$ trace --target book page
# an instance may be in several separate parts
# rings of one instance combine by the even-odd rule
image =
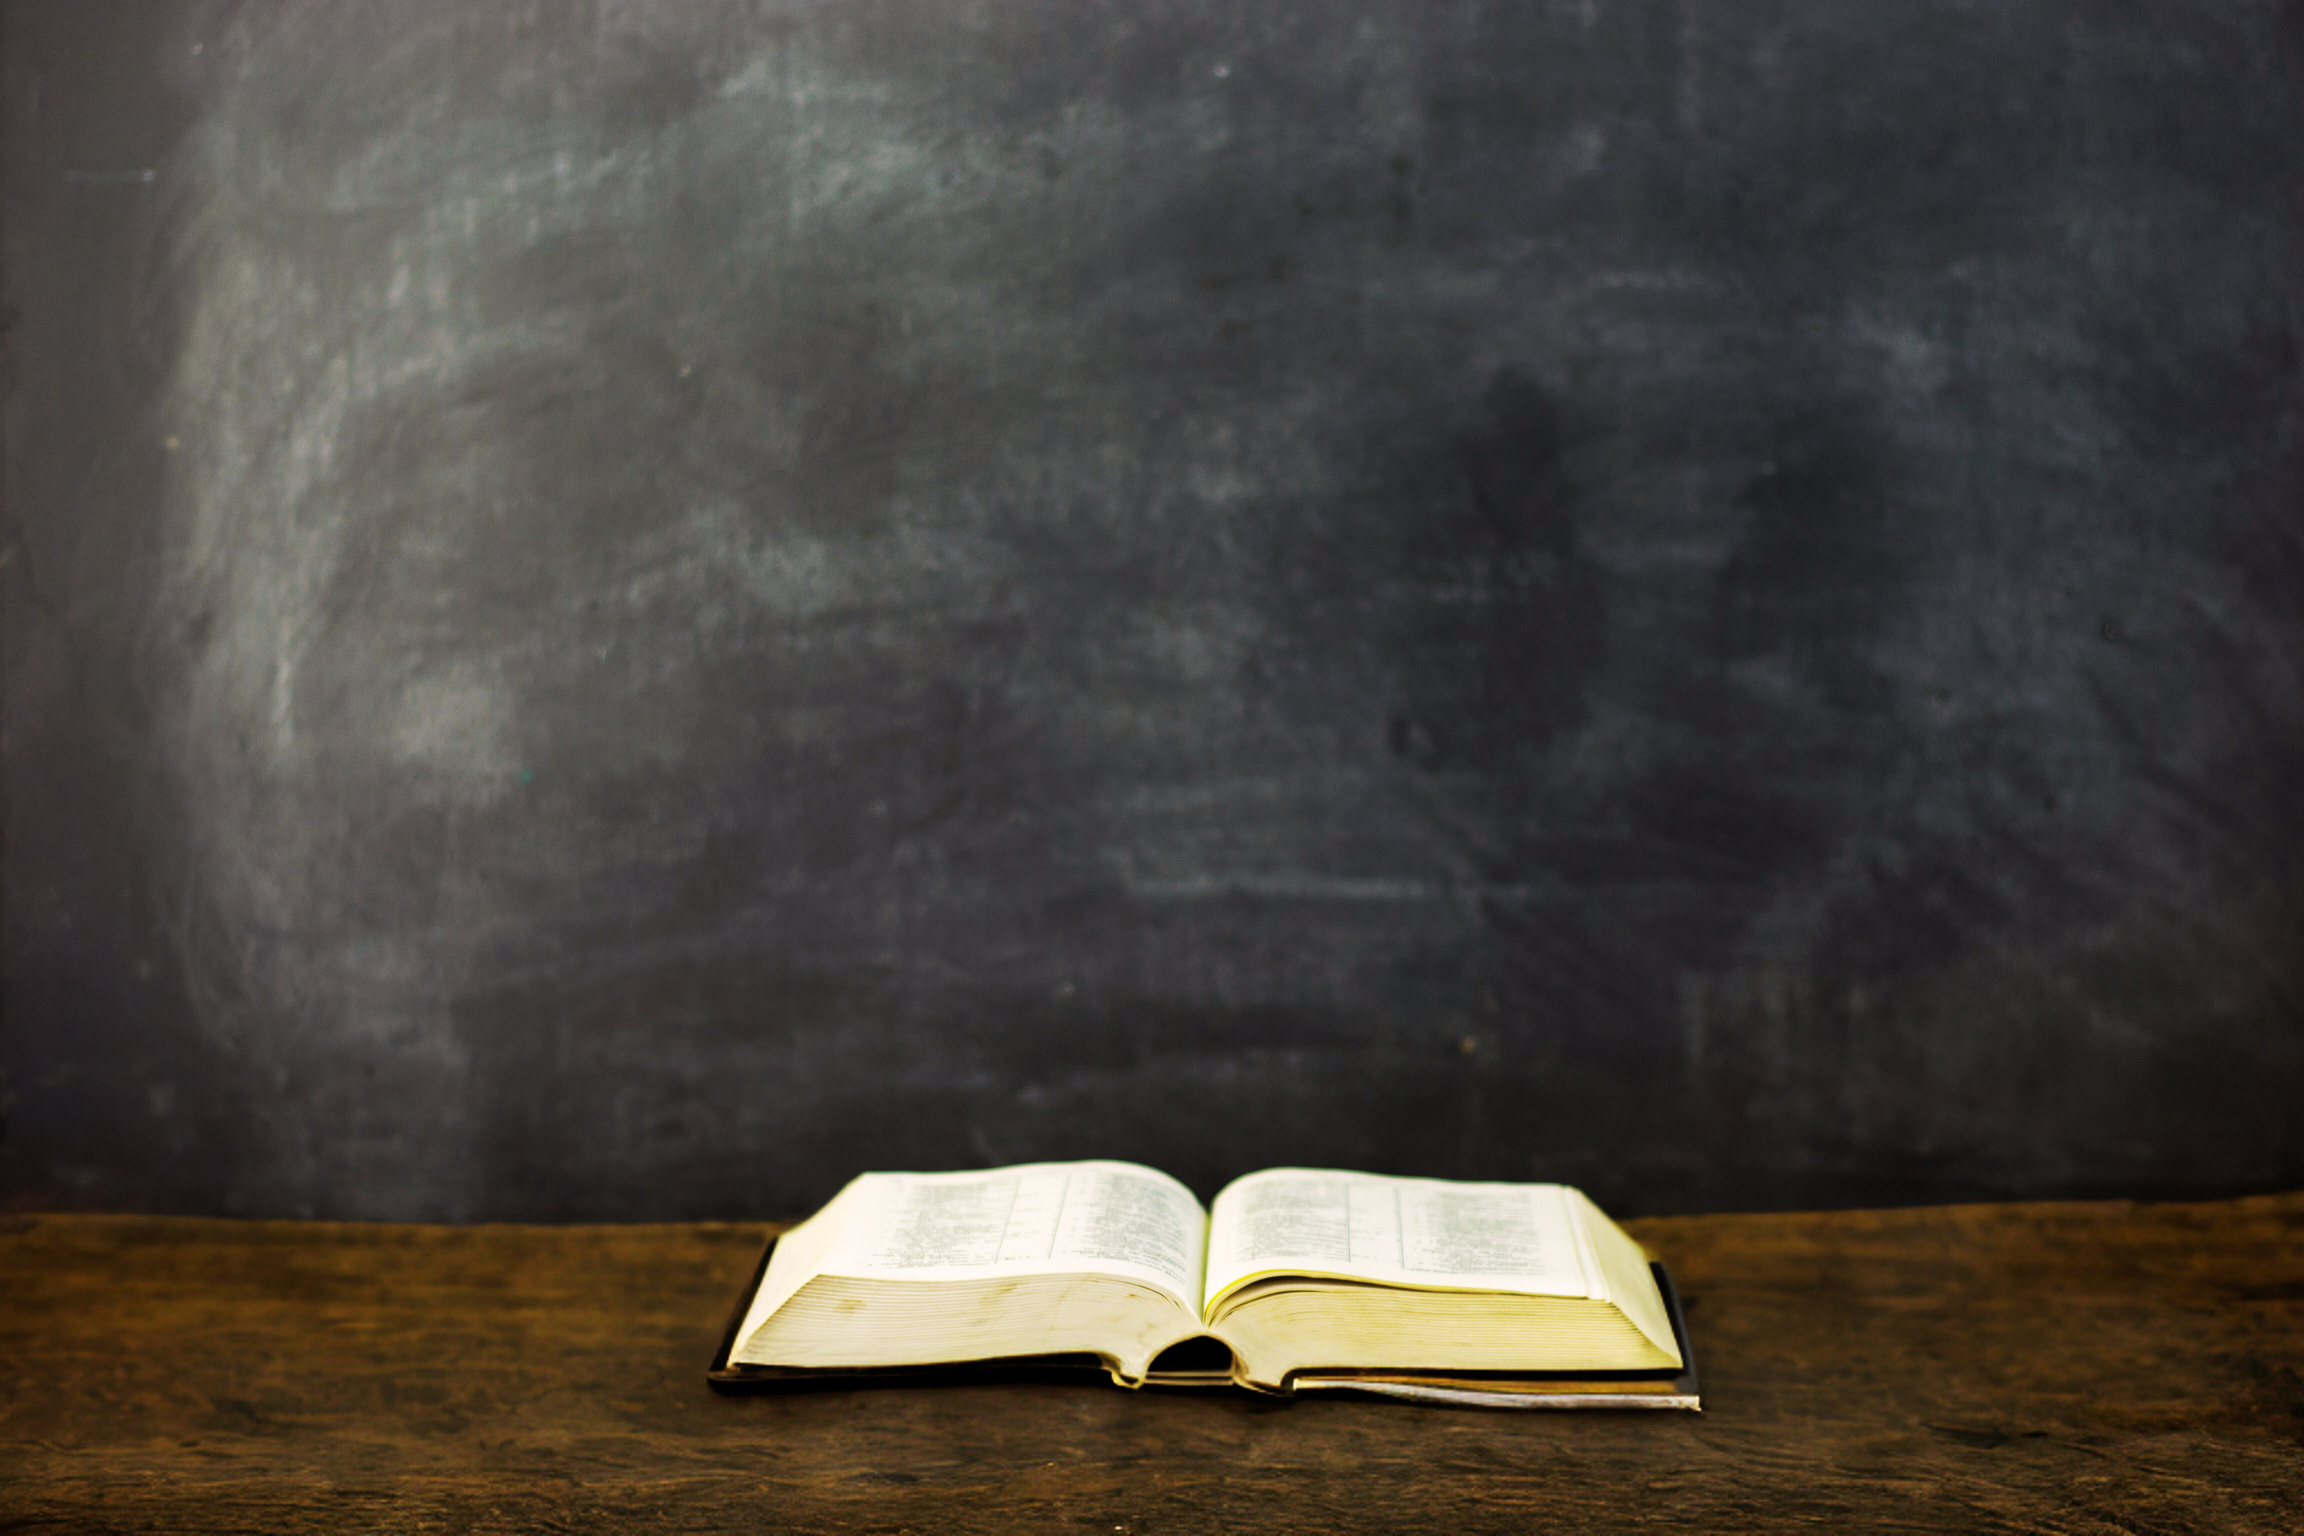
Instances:
[[[812,1217],[780,1235],[769,1255],[769,1262],[737,1333],[735,1355],[741,1357],[743,1345],[768,1318],[816,1274],[852,1215],[862,1217],[877,1198],[863,1177],[849,1182],[834,1199]]]
[[[1208,1306],[1245,1283],[1270,1275],[1301,1274],[1424,1288],[1488,1290],[1581,1297],[1606,1295],[1585,1259],[1564,1186],[1550,1184],[1464,1183],[1325,1170],[1277,1169],[1242,1177],[1219,1194],[1212,1208],[1205,1287]]]
[[[1155,1170],[1121,1161],[1029,1164],[994,1170],[931,1174],[867,1174],[854,1183],[853,1211],[815,1267],[817,1272],[862,1278],[940,1281],[1045,1273],[1108,1273],[1145,1283],[1169,1295],[1197,1317],[1207,1220],[1186,1186]]]

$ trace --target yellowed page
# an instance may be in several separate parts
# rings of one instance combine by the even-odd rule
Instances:
[[[1678,1360],[1680,1353],[1665,1306],[1650,1274],[1648,1257],[1641,1247],[1582,1193],[1571,1190],[1571,1206],[1596,1262],[1597,1270],[1609,1296],[1648,1340]]]
[[[779,1236],[769,1264],[737,1333],[738,1353],[757,1328],[818,1272],[849,1219],[868,1219],[867,1207],[876,1207],[888,1194],[888,1186],[866,1175],[851,1181],[833,1200],[807,1220]]]
[[[868,1174],[859,1179],[855,1213],[845,1218],[831,1244],[814,1262],[815,1272],[853,1277],[929,1282],[1031,1274],[1105,1273],[1137,1281],[1167,1294],[1189,1313],[1198,1315],[1206,1228],[1205,1213],[1188,1189],[1170,1176],[1139,1165],[1113,1161],[1090,1161],[935,1174]]]
[[[1599,1299],[1608,1293],[1585,1260],[1566,1186],[1548,1184],[1475,1183],[1382,1176],[1336,1170],[1272,1169],[1238,1179],[1218,1195],[1211,1212],[1203,1317],[1209,1315],[1228,1293],[1265,1276],[1297,1274],[1359,1280],[1412,1288],[1502,1291]]]

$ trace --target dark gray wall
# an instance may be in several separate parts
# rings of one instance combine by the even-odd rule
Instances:
[[[1577,1182],[1624,1210],[2295,1185],[2304,1149],[2304,10],[2293,4],[1043,3],[447,4],[10,7],[6,13],[6,1198],[14,1203],[403,1217],[648,1217],[801,1211],[857,1169],[1119,1154],[1199,1185],[1279,1161]]]

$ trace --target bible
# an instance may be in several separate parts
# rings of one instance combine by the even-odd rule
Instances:
[[[1267,1169],[1232,1182],[1205,1209],[1179,1180],[1130,1162],[1086,1161],[947,1173],[870,1173],[853,1180],[819,1213],[772,1241],[736,1309],[708,1375],[717,1389],[742,1390],[970,1371],[1097,1371],[1124,1387],[1232,1386],[1270,1394],[1346,1391],[1420,1400],[1504,1407],[1699,1407],[1691,1353],[1668,1274],[1577,1189],[1555,1184],[1474,1183],[1295,1168]]]

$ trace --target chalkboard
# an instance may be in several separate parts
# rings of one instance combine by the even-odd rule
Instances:
[[[93,5],[6,9],[6,1189],[9,1203],[389,1218],[658,1218],[799,1213],[858,1171],[1106,1155],[1151,1161],[1200,1188],[1273,1163],[1580,1183],[1614,1211],[2293,1187],[2304,1148],[2304,7],[2269,3],[1187,3],[1065,0]]]

